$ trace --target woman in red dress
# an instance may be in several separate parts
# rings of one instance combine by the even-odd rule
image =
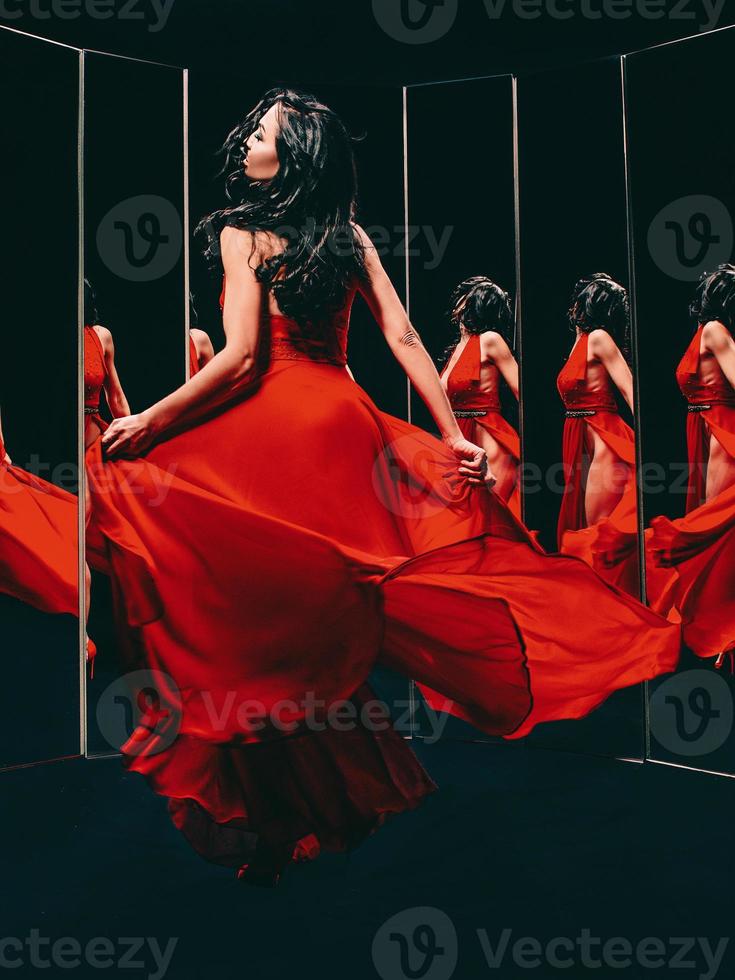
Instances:
[[[453,292],[450,320],[458,330],[458,335],[445,354],[446,362],[440,376],[461,431],[466,438],[484,449],[492,471],[496,478],[495,491],[508,504],[515,515],[520,517],[520,499],[518,481],[518,469],[520,461],[520,442],[518,434],[501,414],[500,387],[502,377],[517,400],[519,396],[518,366],[509,345],[509,332],[513,317],[509,295],[487,277],[477,276],[464,281]]]
[[[0,590],[46,613],[79,615],[77,543],[78,500],[76,496],[13,464],[4,444],[2,428],[0,424]]]
[[[717,657],[716,666],[721,666],[725,653],[735,650],[735,434],[735,343],[732,333],[735,323],[735,266],[727,264],[702,277],[690,312],[698,327],[676,371],[677,382],[687,403],[687,439],[689,474],[684,517],[674,520],[661,516],[654,518],[646,535],[649,576],[649,599],[654,609],[682,620],[684,641],[699,658]]]
[[[579,557],[588,562],[607,581],[636,596],[640,594],[637,543],[638,538],[635,472],[636,455],[634,431],[620,416],[615,393],[616,388],[633,413],[633,383],[631,371],[615,338],[627,336],[629,321],[628,297],[625,289],[606,274],[599,273],[576,282],[568,319],[577,336],[572,351],[557,380],[558,389],[566,410],[563,441],[563,458],[565,485],[557,526],[558,545],[561,552]]]
[[[99,318],[94,290],[89,280],[85,279],[84,372],[85,396],[85,449],[89,448],[105,431],[108,424],[100,414],[101,395],[103,391],[113,418],[130,415],[130,409],[119,378],[115,363],[115,350],[111,331],[98,323]]]
[[[201,222],[225,274],[222,301],[226,345],[187,383],[145,411],[114,422],[88,453],[94,517],[125,601],[123,629],[156,695],[140,725],[123,747],[124,762],[167,798],[175,822],[203,855],[275,881],[280,868],[306,847],[350,848],[391,814],[416,806],[435,786],[382,713],[377,726],[366,678],[378,662],[417,680],[429,705],[469,721],[487,732],[517,739],[540,721],[583,716],[617,689],[674,669],[679,656],[679,629],[630,597],[606,585],[583,561],[546,554],[490,486],[485,453],[462,435],[437,372],[365,232],[353,221],[356,183],[350,136],[335,113],[308,94],[274,88],[231,133],[226,144],[232,206]],[[358,292],[364,297],[393,353],[432,412],[442,439],[380,411],[345,368],[351,305]],[[338,704],[343,710],[338,723],[323,721]]]
[[[84,278],[84,435],[85,451],[102,435],[108,425],[100,413],[101,394],[104,390],[108,406],[114,418],[130,415],[130,409],[116,370],[114,345],[111,332],[100,324],[95,292],[89,280]],[[94,529],[89,528],[91,504],[88,483],[85,481],[85,520],[87,527],[85,546],[85,623],[88,619],[91,606],[91,582],[90,565],[105,574],[109,571],[104,554],[104,544],[94,537]],[[94,660],[97,651],[95,643],[87,635],[87,658],[94,669]]]

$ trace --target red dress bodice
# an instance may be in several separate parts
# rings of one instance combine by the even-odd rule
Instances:
[[[587,363],[589,335],[583,332],[557,378],[557,388],[567,411],[595,411],[616,413],[618,409],[611,382],[606,372],[601,387],[591,387],[587,375]]]
[[[350,291],[346,306],[333,320],[324,336],[312,337],[305,335],[303,329],[295,319],[281,314],[264,313],[263,322],[268,326],[270,359],[302,359],[344,366],[347,362],[347,345],[351,307],[356,289]],[[226,278],[224,275],[219,307],[223,310],[226,291]]]
[[[483,411],[500,412],[501,408],[499,390],[486,391],[480,390],[481,355],[479,334],[472,334],[468,339],[459,357],[447,377],[447,393],[450,403],[455,411]],[[442,373],[446,372],[446,366]]]
[[[690,405],[717,404],[725,404],[735,406],[735,391],[720,369],[714,381],[706,383],[700,378],[700,354],[701,338],[704,324],[700,324],[676,371],[677,384]]]
[[[101,340],[93,326],[85,325],[84,330],[84,364],[85,408],[99,410],[100,396],[106,377],[106,368]]]

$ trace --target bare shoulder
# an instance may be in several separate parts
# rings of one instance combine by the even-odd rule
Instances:
[[[483,359],[497,359],[510,354],[510,349],[506,341],[499,332],[490,330],[484,332],[480,335],[481,355]]]
[[[239,228],[229,225],[224,227],[220,233],[220,248],[223,262],[226,266],[229,261],[238,260],[244,257],[252,265],[251,259],[256,259],[255,265],[260,264],[263,258],[283,249],[277,236],[268,230]]]
[[[354,230],[358,239],[364,247],[366,263],[369,267],[382,265],[379,258],[376,246],[362,226],[354,222],[349,222]]]
[[[97,334],[101,342],[105,352],[114,351],[114,345],[111,331],[105,326],[98,324],[96,324],[92,327]]]
[[[721,349],[732,341],[732,337],[726,326],[720,321],[714,320],[706,323],[703,328],[702,337],[704,344],[708,349],[713,350]]]
[[[190,328],[190,335],[199,353],[207,352],[214,349],[210,337],[205,331],[198,328]]]
[[[608,356],[616,352],[618,349],[616,342],[608,331],[602,328],[596,328],[589,332],[589,351],[596,356]]]

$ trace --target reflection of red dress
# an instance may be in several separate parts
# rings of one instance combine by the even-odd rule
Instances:
[[[478,445],[476,427],[480,427],[493,437],[513,460],[516,468],[520,461],[520,442],[518,434],[502,416],[499,391],[487,392],[480,390],[481,355],[479,334],[472,334],[446,379],[447,393],[462,434],[470,441]],[[520,518],[520,498],[518,482],[516,481],[512,493],[506,502],[516,516]]]
[[[78,513],[76,496],[18,467],[4,464],[5,449],[0,438],[0,590],[47,613],[78,615]]]
[[[647,565],[649,569],[649,599],[654,609],[682,620],[684,640],[693,652],[700,657],[711,657],[735,647],[735,484],[705,503],[706,475],[710,433],[730,455],[735,459],[735,392],[722,371],[712,384],[701,381],[699,364],[702,333],[704,325],[700,325],[677,369],[677,381],[688,403],[687,432],[689,475],[686,503],[686,516],[675,520],[662,516],[654,518],[646,535]]]
[[[262,320],[258,378],[230,404],[157,445],[141,459],[104,461],[98,441],[87,455],[94,490],[94,519],[107,541],[113,570],[126,602],[127,627],[142,652],[141,663],[174,678],[177,690],[163,691],[164,725],[140,729],[123,749],[127,766],[146,775],[157,791],[171,798],[196,800],[197,807],[172,804],[182,826],[203,821],[211,844],[199,848],[212,856],[212,820],[289,841],[313,832],[325,847],[346,847],[389,812],[415,805],[433,786],[395,732],[313,730],[265,744],[273,725],[255,731],[232,707],[255,701],[249,718],[269,719],[274,705],[290,703],[290,718],[303,722],[305,691],[324,701],[366,695],[363,683],[376,662],[416,679],[432,707],[450,711],[490,733],[519,737],[541,720],[583,716],[614,690],[673,669],[679,657],[679,630],[626,595],[607,587],[581,560],[545,554],[502,500],[458,476],[456,458],[440,439],[380,411],[345,369],[349,311],[349,305],[324,340],[305,336],[294,319],[273,315]]]
[[[565,486],[557,527],[558,546],[563,553],[580,557],[594,567],[605,580],[636,596],[640,594],[637,546],[638,539],[635,470],[636,457],[634,432],[620,416],[611,381],[607,374],[602,388],[592,390],[587,375],[589,334],[582,332],[557,380],[557,386],[567,412],[563,437],[563,458]],[[586,524],[583,472],[585,431],[587,425],[594,429],[618,458],[631,468],[618,503],[607,517],[591,526]]]
[[[84,330],[84,375],[85,395],[84,400],[85,422],[94,421],[103,432],[109,425],[99,414],[101,393],[106,377],[106,365],[101,341],[93,326],[85,325]]]
[[[100,413],[101,394],[106,378],[107,371],[102,343],[94,327],[90,325],[84,325],[84,360],[83,364],[84,384],[85,441],[91,424],[95,438],[110,426]],[[105,543],[96,532],[95,525],[90,526],[88,520],[85,538],[85,554],[87,562],[92,568],[109,575],[109,569]]]

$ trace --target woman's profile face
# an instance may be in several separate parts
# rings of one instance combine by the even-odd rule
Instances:
[[[249,138],[246,143],[247,153],[243,165],[247,176],[253,180],[270,180],[278,173],[279,163],[276,145],[276,138],[279,126],[278,112],[279,107],[277,102],[265,113],[261,119],[259,127]]]

